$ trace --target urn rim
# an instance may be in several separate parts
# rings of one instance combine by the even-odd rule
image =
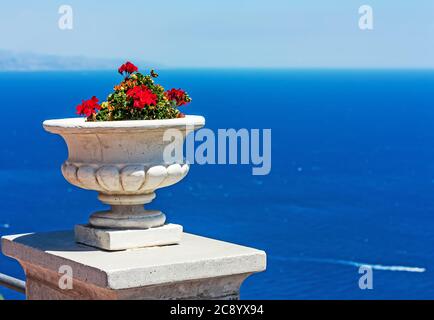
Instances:
[[[103,121],[89,122],[83,117],[56,119],[46,120],[43,122],[43,126],[46,131],[57,134],[65,132],[71,133],[78,132],[76,133],[90,132],[88,133],[106,131],[141,131],[161,129],[164,130],[168,128],[184,128],[191,126],[197,129],[205,125],[205,118],[197,115],[187,115],[183,118],[151,120],[133,120],[111,121]]]

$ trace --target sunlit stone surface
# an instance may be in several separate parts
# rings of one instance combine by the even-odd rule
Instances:
[[[73,231],[58,232],[27,234],[6,236],[2,238],[2,250],[4,254],[18,260],[26,272],[27,299],[235,299],[239,298],[239,289],[244,279],[253,273],[266,270],[266,256],[264,251],[185,233],[180,244],[110,252],[75,243]],[[70,266],[72,273],[72,289],[61,289],[60,283],[65,283],[65,274],[61,271]]]

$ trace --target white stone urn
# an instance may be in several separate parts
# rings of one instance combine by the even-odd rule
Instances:
[[[113,243],[116,234],[110,231],[128,230],[132,235],[131,230],[143,230],[160,227],[165,224],[166,217],[161,211],[145,210],[143,205],[151,202],[155,197],[155,190],[175,184],[185,177],[189,170],[189,165],[180,157],[167,161],[164,156],[164,150],[172,141],[164,141],[164,135],[167,129],[178,129],[182,138],[181,145],[187,133],[205,126],[205,119],[200,116],[187,115],[183,118],[159,120],[143,120],[88,122],[83,118],[73,118],[50,120],[44,121],[43,126],[48,132],[59,134],[66,142],[68,149],[68,157],[62,166],[62,174],[68,182],[80,188],[98,191],[100,201],[111,206],[110,210],[93,213],[90,218],[86,237],[92,236],[94,240],[78,239],[95,246],[101,246],[100,239],[95,243],[95,238],[109,237]],[[144,239],[143,233],[137,233],[136,237]],[[165,242],[156,241],[152,243],[161,244]],[[116,247],[124,250],[123,245]],[[110,250],[111,245],[104,245]],[[136,247],[133,243],[128,247]]]

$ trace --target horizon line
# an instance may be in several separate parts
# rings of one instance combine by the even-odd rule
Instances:
[[[179,66],[175,67],[167,66],[162,67],[156,67],[155,70],[189,70],[193,71],[197,70],[222,71],[255,71],[253,70],[262,71],[307,71],[434,71],[434,67],[388,67],[345,67],[339,66],[323,67],[297,67],[293,66],[271,67],[260,66],[258,67],[250,67],[242,66],[234,67],[226,66],[228,67],[206,66]],[[87,69],[64,68],[52,69],[18,69],[0,69],[0,73],[8,73],[17,72],[22,73],[45,72],[104,72],[117,71],[117,68],[107,68],[95,69],[91,68]]]

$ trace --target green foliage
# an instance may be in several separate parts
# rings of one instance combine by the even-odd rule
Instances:
[[[88,117],[87,121],[107,121],[130,120],[142,120],[165,119],[170,119],[185,116],[177,109],[181,105],[190,102],[191,100],[187,93],[182,90],[171,89],[178,92],[181,98],[177,97],[172,99],[170,95],[165,90],[161,85],[156,84],[154,80],[158,75],[152,70],[150,75],[144,75],[138,72],[130,74],[119,84],[114,87],[114,92],[108,95],[107,100],[101,103],[100,110],[96,113],[94,113]],[[135,106],[135,101],[130,90],[136,87],[143,88],[148,96],[150,95],[155,102],[139,106],[139,101]]]

